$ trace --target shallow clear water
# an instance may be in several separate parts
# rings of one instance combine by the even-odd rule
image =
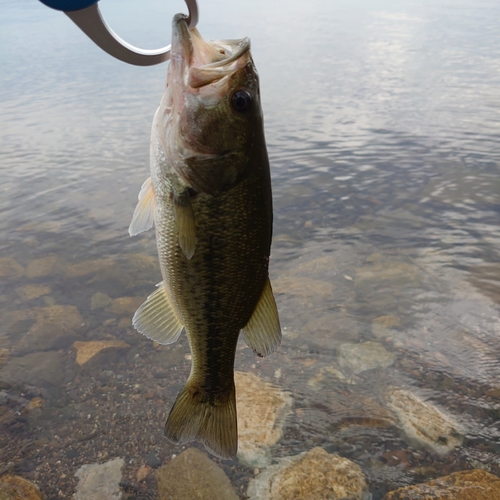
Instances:
[[[465,468],[481,467],[499,474],[500,308],[500,147],[500,5],[495,1],[284,1],[272,2],[200,1],[200,32],[209,39],[249,36],[260,76],[273,181],[275,217],[271,272],[285,335],[279,352],[260,361],[242,344],[235,363],[238,370],[251,371],[293,393],[295,409],[286,423],[284,438],[271,450],[275,458],[298,453],[319,445],[353,460],[365,471],[374,500],[390,490]],[[141,183],[148,175],[149,124],[161,96],[167,65],[139,69],[114,60],[99,50],[64,16],[34,1],[0,2],[0,164],[2,179],[0,203],[1,257],[14,259],[23,269],[6,260],[1,270],[0,391],[0,470],[12,470],[38,481],[50,497],[70,498],[75,486],[74,472],[81,464],[126,454],[129,476],[151,452],[163,460],[180,450],[164,441],[162,431],[165,415],[189,370],[187,341],[160,351],[130,328],[131,306],[90,302],[98,291],[112,298],[145,297],[159,280],[153,233],[129,239],[127,230]],[[410,440],[387,410],[387,391],[395,386],[407,389],[451,416],[463,429],[464,445],[441,456]],[[183,2],[140,2],[106,0],[99,4],[109,24],[126,40],[148,49],[169,43],[171,15],[184,9]],[[122,339],[132,346],[88,370],[75,364],[74,341]],[[364,371],[344,355],[346,346],[376,342],[393,362],[385,367],[376,355],[374,368]],[[224,465],[234,485],[243,492],[253,472],[235,462]],[[51,332],[33,330],[41,313],[56,305],[73,307],[51,310]],[[14,371],[17,357],[42,366],[39,373],[27,368]],[[44,363],[58,367],[58,374],[43,377]],[[154,366],[167,366],[171,377],[156,374]],[[30,401],[42,397],[42,408],[27,409]]]

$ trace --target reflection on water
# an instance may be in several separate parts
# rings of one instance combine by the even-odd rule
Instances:
[[[499,474],[500,322],[500,268],[498,115],[500,64],[499,5],[493,1],[416,4],[409,2],[262,2],[231,2],[219,0],[203,5],[200,28],[210,38],[250,36],[261,79],[275,202],[275,228],[271,272],[285,335],[281,349],[268,359],[256,359],[242,343],[236,358],[237,370],[254,373],[292,393],[294,406],[285,423],[283,439],[271,448],[272,458],[289,456],[320,446],[360,464],[374,500],[395,488],[475,466]],[[153,234],[130,240],[127,229],[140,185],[147,176],[149,127],[161,94],[166,67],[133,68],[100,54],[64,17],[33,2],[1,2],[0,45],[1,242],[0,421],[0,472],[10,471],[34,479],[51,498],[70,498],[77,483],[75,472],[83,464],[124,457],[123,478],[130,492],[156,487],[152,473],[139,483],[140,466],[157,467],[182,449],[166,443],[161,433],[166,413],[190,368],[187,341],[159,349],[131,329],[130,316],[159,279]],[[149,1],[140,15],[132,4],[108,0],[101,7],[117,31],[133,43],[153,47],[163,45],[169,35],[169,7]],[[405,408],[413,407],[447,434],[423,436],[405,418]],[[254,469],[235,462],[222,465],[242,498]]]

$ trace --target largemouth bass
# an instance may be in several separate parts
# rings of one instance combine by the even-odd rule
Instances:
[[[214,41],[205,41],[196,29],[188,30],[186,15],[179,14],[174,17],[171,56],[164,94],[153,121],[151,139],[151,177],[143,184],[129,230],[133,236],[155,225],[158,252],[163,280],[155,291],[136,312],[133,322],[135,329],[163,345],[175,342],[185,328],[192,355],[192,366],[188,381],[177,397],[165,425],[165,436],[176,444],[198,438],[211,453],[222,458],[233,458],[237,451],[237,422],[233,373],[236,345],[241,330],[247,344],[261,357],[273,352],[281,342],[281,328],[268,274],[272,229],[272,199],[268,156],[265,142],[258,76],[251,56],[249,39]]]

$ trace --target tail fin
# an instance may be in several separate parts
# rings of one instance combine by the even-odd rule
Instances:
[[[201,441],[209,452],[218,457],[224,459],[234,458],[237,452],[237,429],[236,404],[234,382],[230,392],[221,397],[214,398],[205,392],[197,389],[189,380],[185,386],[178,395],[165,424],[165,436],[171,441],[177,444],[196,439]]]

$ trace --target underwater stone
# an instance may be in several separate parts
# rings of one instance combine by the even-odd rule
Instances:
[[[77,350],[76,363],[81,366],[82,366],[99,353],[104,350],[129,348],[131,346],[125,342],[118,340],[103,340],[99,341],[90,341],[86,342],[80,341],[73,342],[73,347]]]
[[[477,469],[472,470],[460,471],[422,484],[412,485],[387,493],[382,500],[492,500],[500,498],[500,478],[488,472]]]
[[[6,257],[0,259],[0,278],[19,278],[25,274],[24,268],[12,258]]]
[[[370,496],[365,478],[360,467],[352,461],[335,454],[330,454],[320,447],[316,447],[307,452],[294,456],[279,459],[279,464],[271,466],[251,480],[248,487],[247,494],[250,500],[368,500]]]
[[[0,500],[46,500],[45,496],[36,485],[27,479],[20,476],[6,475],[0,478]]]
[[[146,299],[146,297],[122,297],[116,299],[112,301],[111,306],[111,312],[117,315],[126,315],[133,316],[133,315]]]
[[[104,293],[98,292],[97,292],[92,296],[91,301],[91,309],[92,311],[98,309],[103,308],[107,306],[111,303],[113,299],[108,295]]]
[[[0,388],[7,388],[21,383],[25,383],[39,387],[47,383],[58,386],[63,383],[65,376],[61,360],[61,356],[55,351],[48,351],[46,352],[33,353],[20,357],[12,357],[0,370]]]
[[[105,269],[112,265],[113,263],[110,259],[98,259],[94,260],[81,262],[70,266],[66,269],[66,277],[71,278],[75,278],[88,275],[92,273],[96,273]]]
[[[28,265],[26,269],[26,276],[31,279],[39,277],[49,276],[49,275],[58,273],[65,267],[65,263],[59,256],[55,255],[47,255],[45,257],[31,261]]]
[[[235,378],[238,426],[238,458],[240,462],[249,467],[266,467],[271,461],[269,447],[277,443],[283,435],[283,427],[285,418],[290,414],[293,400],[290,394],[271,384],[264,381],[252,373],[235,372]]]
[[[87,464],[80,467],[74,475],[80,479],[74,496],[74,500],[118,500],[122,497],[119,484],[122,477],[121,469],[125,461],[121,458],[116,458],[103,464]]]
[[[393,364],[396,358],[396,356],[385,349],[380,343],[371,341],[357,344],[342,344],[339,348],[339,357],[338,362],[341,368],[349,370],[353,373],[358,374],[370,369],[385,368]]]
[[[155,476],[158,482],[159,500],[238,500],[238,496],[225,472],[197,448],[189,448],[156,471]]]
[[[456,447],[461,445],[463,441],[463,431],[460,425],[450,417],[444,414],[431,404],[422,400],[410,391],[393,387],[388,389],[387,394],[388,408],[392,410],[398,419],[407,437],[413,444],[422,446],[438,454],[443,455],[451,451]]]
[[[21,299],[26,301],[35,299],[40,297],[51,293],[51,288],[45,285],[25,285],[27,286],[20,287],[16,289],[16,292]]]

